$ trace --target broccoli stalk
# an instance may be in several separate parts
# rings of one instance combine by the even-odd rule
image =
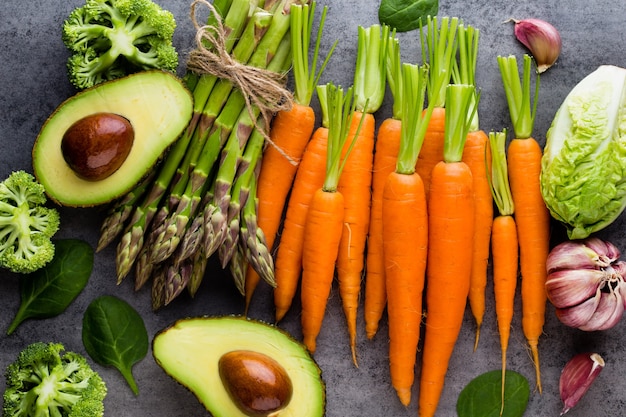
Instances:
[[[104,413],[103,401],[107,392],[106,386],[99,374],[94,371],[82,355],[72,352],[64,352],[64,346],[59,343],[49,343],[37,342],[28,346],[19,354],[17,359],[6,368],[6,389],[3,396],[3,416],[22,417],[34,416],[43,417],[63,416],[72,417],[102,417]]]
[[[73,10],[63,24],[62,35],[63,42],[72,53],[68,61],[69,80],[79,89],[84,89],[104,81],[114,79],[140,70],[157,69],[176,71],[178,64],[178,54],[172,43],[176,23],[173,14],[150,0],[87,0],[84,5]]]
[[[56,209],[42,206],[46,201],[44,187],[36,181],[35,177],[24,171],[15,171],[0,184],[0,266],[16,273],[30,273],[42,267],[54,257],[54,245],[51,240],[52,236],[57,232],[60,224],[60,215]]]

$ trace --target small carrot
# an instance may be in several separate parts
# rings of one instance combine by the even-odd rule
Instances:
[[[394,99],[392,115],[383,121],[379,128],[375,145],[372,180],[370,219],[367,242],[364,307],[364,316],[366,335],[369,339],[373,338],[377,332],[380,321],[387,303],[387,298],[385,284],[385,271],[383,255],[382,230],[382,197],[384,185],[390,173],[394,171],[400,146],[402,105],[401,94],[401,62],[399,40],[395,37],[391,37],[388,44],[387,57],[387,84]]]
[[[344,225],[337,262],[337,272],[340,296],[347,324],[353,363],[357,365],[356,345],[357,325],[357,316],[363,272],[365,264],[365,251],[370,215],[371,190],[375,133],[375,121],[373,113],[380,108],[385,95],[386,79],[386,50],[389,37],[389,28],[384,25],[373,25],[367,28],[359,26],[357,56],[354,81],[355,111],[351,118],[351,124],[344,152],[350,147],[350,155],[345,157],[346,161],[337,189],[344,196],[345,206]]]
[[[424,135],[433,108],[431,105],[424,113],[418,110],[424,107],[428,69],[426,65],[402,64],[402,112],[401,143],[394,171],[387,175],[382,196],[382,231],[383,253],[388,301],[389,359],[391,382],[402,404],[406,406],[410,403],[422,317],[422,295],[424,287],[428,245],[428,231],[427,204],[423,182],[414,169]]]
[[[495,310],[500,338],[502,370],[501,403],[500,416],[504,409],[505,382],[507,353],[511,324],[514,313],[514,305],[518,274],[519,248],[516,225],[514,214],[514,206],[509,183],[506,155],[506,130],[499,132],[490,132],[489,139],[492,150],[492,163],[493,169],[490,182],[494,200],[498,209],[498,215],[493,219],[492,236],[493,279],[495,302]]]
[[[301,322],[304,344],[311,353],[315,353],[317,336],[320,332],[333,279],[344,222],[344,197],[338,190],[338,185],[345,162],[345,155],[342,159],[343,150],[354,110],[353,91],[351,87],[345,91],[341,88],[329,83],[327,87],[329,122],[326,174],[323,186],[316,190],[311,200],[305,223],[302,262],[301,303],[302,305]]]
[[[311,65],[309,65],[309,52],[316,7],[316,1],[309,4],[292,4],[290,8],[290,31],[292,43],[292,56],[294,79],[294,101],[290,110],[278,112],[273,120],[269,136],[269,143],[264,151],[262,165],[257,185],[258,205],[258,224],[265,234],[268,247],[272,249],[279,228],[286,200],[288,195],[305,147],[310,139],[315,126],[315,111],[310,105],[314,89],[334,50],[336,42],[329,51],[319,71],[316,71],[322,32],[327,12],[327,5],[322,10]],[[251,268],[247,268],[245,296],[247,310],[253,293],[259,281],[259,275]]]
[[[468,298],[471,310],[476,323],[476,334],[474,346],[475,351],[479,341],[481,327],[485,311],[485,293],[487,282],[487,272],[490,253],[490,245],[493,216],[493,200],[488,176],[491,168],[491,157],[488,136],[479,126],[478,112],[476,110],[470,124],[463,155],[463,160],[470,167],[474,183],[475,220],[472,271]],[[458,27],[458,52],[459,59],[455,63],[452,77],[455,83],[476,85],[475,78],[478,50],[479,30],[470,25],[465,25],[461,23]]]
[[[275,256],[275,275],[276,285],[274,293],[275,318],[277,322],[281,320],[291,307],[299,283],[302,270],[302,246],[304,238],[304,229],[307,213],[312,196],[317,189],[322,187],[324,181],[327,153],[328,127],[326,97],[326,85],[318,86],[318,94],[322,111],[322,125],[316,129],[303,154],[301,163],[296,174],[286,210],[283,228],[280,237]]]
[[[536,76],[534,102],[531,104],[531,70],[532,58],[528,55],[524,55],[523,73],[521,80],[515,56],[497,57],[510,112],[515,138],[510,141],[508,149],[508,162],[511,190],[515,207],[515,216],[519,238],[522,305],[522,327],[531,351],[535,368],[537,389],[542,392],[538,342],[543,331],[547,298],[544,284],[547,277],[546,262],[549,251],[550,229],[550,215],[541,195],[540,182],[542,150],[537,141],[532,137],[539,87],[539,74],[535,72]]]
[[[453,63],[457,48],[456,34],[459,22],[457,17],[445,17],[439,18],[430,16],[427,21],[426,34],[421,30],[420,35],[422,47],[423,62],[428,63],[430,67],[429,74],[428,100],[435,103],[435,108],[432,114],[416,166],[417,172],[423,180],[427,197],[429,193],[431,173],[435,165],[442,160],[444,141],[446,94],[446,87],[450,83]]]
[[[446,132],[443,161],[438,163],[433,170],[428,205],[428,254],[426,296],[427,311],[420,383],[419,412],[420,417],[431,417],[435,414],[443,388],[450,358],[453,352],[462,324],[468,296],[472,263],[472,250],[474,234],[474,224],[473,181],[470,169],[462,160],[463,148],[467,137],[469,106],[478,104],[474,101],[475,90],[473,85],[452,84],[447,87]]]

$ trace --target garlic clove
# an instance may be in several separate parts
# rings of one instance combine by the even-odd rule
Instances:
[[[517,39],[525,46],[529,49],[534,58],[537,65],[537,70],[540,74],[545,71],[555,63],[560,54],[562,43],[560,35],[557,29],[551,24],[543,20],[531,18],[522,20],[512,19],[515,24],[514,33]]]
[[[566,308],[556,308],[555,312],[558,319],[564,324],[569,327],[578,328],[588,323],[595,312],[600,301],[602,292],[599,287],[595,297],[590,298],[578,305]]]
[[[586,331],[596,331],[609,329],[618,323],[623,315],[624,311],[624,304],[620,292],[611,290],[610,292],[602,292],[598,305],[594,313],[586,323],[577,327],[581,330]]]
[[[608,242],[604,242],[597,238],[590,238],[583,241],[566,241],[556,246],[551,250],[546,262],[546,265],[548,273],[559,270],[566,269],[599,269],[607,267],[619,258],[620,252],[615,246]]]
[[[560,396],[564,405],[560,415],[567,413],[571,408],[575,406],[588,390],[591,385],[605,366],[605,362],[599,354],[595,353],[579,353],[569,360],[562,370],[559,383]]]
[[[574,269],[572,270],[560,270],[549,274],[545,284],[548,298],[553,305],[558,308],[564,308],[574,306],[579,304],[595,294],[598,287],[606,278],[606,273],[600,270]]]

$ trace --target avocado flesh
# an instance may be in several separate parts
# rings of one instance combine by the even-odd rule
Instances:
[[[222,355],[233,350],[252,350],[269,356],[280,363],[290,377],[293,387],[292,398],[288,405],[276,415],[283,417],[308,417],[323,416],[325,409],[325,389],[320,370],[303,345],[277,327],[242,317],[227,316],[225,317],[203,317],[182,319],[157,334],[153,341],[153,355],[156,361],[167,374],[191,391],[214,417],[233,417],[246,416],[231,399],[223,385],[219,375],[218,362]]]
[[[78,93],[64,101],[52,114],[44,124],[34,144],[32,154],[34,174],[44,187],[51,200],[65,206],[86,207],[104,204],[124,195],[152,170],[163,154],[178,138],[191,119],[193,108],[193,97],[178,77],[168,72],[158,71],[144,71],[115,80],[102,83]],[[125,161],[111,176],[98,181],[89,181],[80,178],[67,164],[61,151],[61,141],[66,130],[76,121],[99,112],[112,113],[122,116],[130,121],[135,133],[132,147]]]

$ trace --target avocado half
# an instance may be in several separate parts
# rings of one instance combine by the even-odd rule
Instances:
[[[171,377],[191,391],[214,417],[235,417],[246,416],[232,400],[219,375],[218,362],[224,354],[235,351],[246,350],[264,354],[275,360],[286,370],[293,387],[292,397],[286,407],[275,415],[283,417],[310,417],[323,416],[325,411],[325,386],[321,377],[321,371],[304,346],[278,327],[239,316],[222,316],[220,317],[202,317],[181,319],[155,335],[152,348],[154,358],[159,366]]]
[[[104,204],[124,195],[151,171],[164,153],[178,138],[191,120],[193,108],[193,98],[190,92],[176,75],[165,71],[153,70],[140,72],[118,79],[101,83],[91,88],[79,92],[59,105],[43,125],[35,141],[32,152],[33,167],[36,178],[44,187],[51,200],[62,205],[76,207],[86,207]],[[134,139],[129,154],[119,168],[107,178],[96,181],[81,179],[66,162],[61,150],[61,142],[65,133],[76,121],[97,113],[112,113],[127,118],[134,130]]]

